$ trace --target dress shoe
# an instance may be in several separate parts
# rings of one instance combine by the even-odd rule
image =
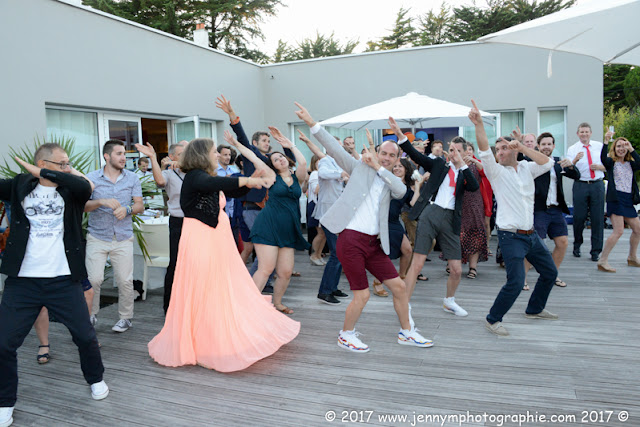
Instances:
[[[318,294],[317,299],[321,302],[331,305],[337,305],[341,303],[338,299],[331,294]]]
[[[349,297],[349,295],[338,289],[334,291],[330,294],[337,298],[345,298]]]
[[[591,254],[591,260],[594,262],[598,262],[599,258],[599,254]]]
[[[579,249],[574,249],[573,252],[574,257],[579,257],[577,258],[581,257],[581,254]]]

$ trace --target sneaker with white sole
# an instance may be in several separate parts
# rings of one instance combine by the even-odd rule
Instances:
[[[413,327],[411,330],[407,330],[401,329],[398,334],[398,343],[402,345],[410,345],[424,348],[434,346],[433,341],[427,339],[417,332],[419,330]]]
[[[102,381],[97,383],[91,384],[91,395],[94,400],[101,400],[107,397],[109,393],[109,389],[105,382],[103,381]]]
[[[13,418],[12,416],[14,408],[15,407],[0,407],[0,427],[6,427],[10,426],[13,422]]]
[[[463,317],[468,315],[468,312],[458,305],[455,301],[455,297],[447,297],[449,298],[444,298],[443,303],[443,311],[451,313]]]
[[[544,309],[539,313],[535,314],[531,314],[525,313],[525,318],[536,319],[556,320],[560,317],[559,316],[550,312],[545,309]]]
[[[359,353],[365,353],[370,350],[369,346],[364,343],[357,337],[362,334],[354,330],[348,331],[341,330],[338,337],[338,346],[347,350]]]
[[[90,315],[90,321],[91,325],[95,327],[96,323],[97,323],[97,319],[96,315]]]
[[[128,329],[132,327],[132,322],[128,319],[120,319],[112,328],[113,331],[118,332],[124,332],[128,330]]]
[[[415,323],[412,317],[412,312],[411,314],[412,308],[410,302],[408,305],[408,312],[409,320],[411,328],[411,329],[415,329]]]
[[[492,324],[490,323],[485,319],[485,328],[491,332],[497,335],[502,336],[509,336],[509,332],[503,327],[501,322],[496,322]]]

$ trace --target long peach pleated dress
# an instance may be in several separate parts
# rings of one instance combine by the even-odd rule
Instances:
[[[196,364],[222,372],[230,372],[244,369],[257,361],[274,353],[283,345],[293,340],[299,332],[300,323],[277,311],[270,302],[270,298],[261,295],[240,256],[236,248],[228,217],[223,211],[227,200],[220,191],[220,210],[217,228],[211,227],[194,218],[184,218],[170,303],[163,330],[148,343],[149,354],[159,364],[173,367]]]

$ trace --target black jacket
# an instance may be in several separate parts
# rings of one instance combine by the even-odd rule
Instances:
[[[92,193],[90,183],[83,178],[66,173],[45,169],[41,169],[40,176],[58,184],[57,191],[65,201],[64,222],[64,234],[63,238],[65,253],[71,273],[72,280],[81,281],[87,277],[85,265],[85,255],[82,240],[82,218],[85,204],[89,199]],[[30,230],[30,224],[22,206],[22,202],[33,190],[40,180],[29,174],[21,174],[11,179],[5,180],[0,180],[0,199],[10,201],[12,210],[10,232],[0,269],[0,273],[13,277],[17,277],[24,259]]]
[[[555,162],[553,167],[556,175],[556,190],[558,205],[562,211],[566,214],[570,213],[565,201],[562,182],[562,177],[565,176],[572,179],[577,180],[580,178],[580,173],[577,167],[562,168],[558,162],[560,158],[554,157]],[[551,179],[551,171],[541,175],[534,180],[535,186],[535,192],[534,211],[546,211],[547,207],[546,203]]]
[[[444,159],[437,157],[433,159],[417,151],[408,140],[400,145],[403,150],[414,162],[423,167],[426,171],[431,173],[430,177],[426,184],[422,186],[420,195],[414,206],[409,212],[409,218],[412,220],[417,220],[424,209],[428,205],[431,198],[436,196],[439,188],[444,179],[448,176],[448,172],[450,168],[446,163]],[[456,185],[456,190],[453,229],[456,234],[460,234],[461,224],[462,202],[465,191],[477,191],[480,185],[468,168],[458,174]]]
[[[613,202],[617,201],[617,191],[615,186],[614,173],[613,172],[615,161],[608,156],[608,145],[602,147],[601,154],[601,163],[605,166],[608,183],[606,198],[606,202]],[[640,169],[640,155],[634,150],[631,154],[633,160],[629,162],[631,165],[634,175],[632,181],[632,198],[634,204],[640,204],[640,196],[634,173]]]

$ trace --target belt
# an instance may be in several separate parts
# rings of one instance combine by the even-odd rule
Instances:
[[[244,210],[262,210],[262,208],[253,202],[250,202],[246,201],[243,207]]]
[[[602,182],[602,179],[598,179],[598,180],[585,181],[581,180],[577,182],[583,183],[590,184],[601,182]]]
[[[516,229],[504,229],[500,228],[499,231],[502,231],[509,232],[517,234],[530,235],[534,233],[536,231],[533,229],[528,230]]]

